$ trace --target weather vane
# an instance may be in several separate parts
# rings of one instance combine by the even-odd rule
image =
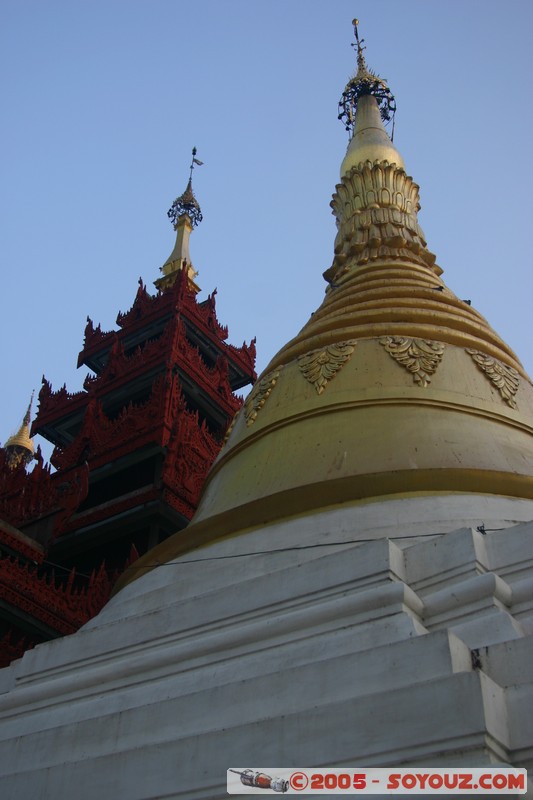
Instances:
[[[196,158],[197,148],[193,146],[192,153],[192,158],[190,166],[190,174],[188,183],[184,193],[179,197],[175,199],[170,209],[168,210],[167,215],[175,227],[179,218],[185,215],[189,217],[192,225],[196,226],[202,221],[203,217],[199,204],[194,195],[192,187],[192,175],[195,165],[201,166],[205,163]]]
[[[192,175],[195,165],[201,166],[205,163],[201,161],[196,158],[197,151],[197,147],[193,147],[192,152],[192,158],[190,168],[190,180],[192,180]]]
[[[339,102],[339,112],[338,116],[352,136],[355,123],[355,115],[359,98],[365,95],[371,95],[376,99],[383,122],[387,123],[392,120],[394,129],[394,116],[396,109],[396,102],[385,80],[367,67],[364,54],[366,48],[363,44],[365,40],[359,37],[358,28],[359,20],[355,18],[352,22],[356,41],[351,46],[357,49],[357,73],[348,83]]]

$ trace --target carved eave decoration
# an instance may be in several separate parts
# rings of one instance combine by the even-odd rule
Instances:
[[[32,436],[36,433],[42,425],[50,419],[57,418],[58,412],[62,414],[70,414],[75,410],[83,408],[86,402],[87,395],[86,391],[82,390],[72,393],[67,391],[66,384],[54,391],[49,381],[43,375],[42,384],[38,397],[38,408],[36,416],[32,424]]]
[[[116,319],[116,323],[120,328],[124,328],[131,324],[145,319],[150,313],[154,311],[154,305],[157,305],[157,295],[152,295],[148,292],[143,280],[139,278],[139,286],[132,307],[126,312],[119,312]]]
[[[216,289],[204,301],[198,302],[196,292],[189,287],[186,274],[180,269],[173,285],[151,296],[141,281],[133,306],[128,311],[118,315],[117,322],[123,330],[119,335],[121,339],[127,333],[158,318],[171,317],[179,314],[204,333],[218,350],[232,361],[241,366],[244,372],[249,374],[252,381],[255,377],[254,369],[256,353],[255,339],[249,344],[244,343],[240,348],[226,343],[229,328],[219,322],[216,312]],[[112,336],[117,336],[116,332],[105,333],[105,347],[109,347]],[[82,364],[85,354],[83,350],[79,357]]]
[[[82,349],[78,355],[77,368],[81,367],[88,355],[99,352],[107,347],[109,342],[116,335],[116,331],[102,331],[100,323],[95,326],[92,320],[88,315],[84,335],[84,340]]]

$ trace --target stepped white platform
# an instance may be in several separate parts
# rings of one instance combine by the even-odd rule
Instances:
[[[226,768],[233,766],[472,766],[506,764],[533,769],[533,522],[483,534],[469,527],[439,535],[429,522],[391,528],[387,539],[355,527],[369,510],[343,510],[287,522],[210,545],[157,568],[121,591],[96,618],[77,634],[41,645],[0,673],[0,796],[7,799],[98,798],[217,800],[226,796]]]

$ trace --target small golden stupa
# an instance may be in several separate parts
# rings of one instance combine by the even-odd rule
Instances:
[[[8,465],[12,470],[21,464],[28,464],[33,460],[35,453],[35,447],[30,435],[31,410],[33,399],[33,392],[31,399],[21,425],[16,433],[9,437],[4,446]]]

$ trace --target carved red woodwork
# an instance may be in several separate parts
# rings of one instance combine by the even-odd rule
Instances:
[[[32,469],[9,469],[0,447],[0,518],[10,524],[0,528],[0,596],[2,603],[33,619],[42,637],[25,636],[15,628],[0,640],[0,665],[14,658],[52,631],[58,635],[73,632],[100,610],[108,598],[113,582],[122,570],[110,575],[102,562],[89,579],[78,572],[53,574],[46,557],[51,548],[63,546],[62,553],[77,552],[64,547],[67,542],[85,543],[79,551],[84,557],[91,553],[91,537],[96,529],[113,530],[114,521],[139,512],[137,524],[158,529],[160,509],[181,525],[194,514],[206,476],[220,449],[226,428],[244,401],[232,390],[255,380],[255,340],[239,348],[227,343],[228,329],[217,321],[215,291],[200,303],[184,269],[178,272],[175,282],[151,296],[141,279],[131,309],[117,314],[117,330],[104,331],[88,317],[78,365],[87,364],[93,372],[85,378],[82,391],[69,393],[65,385],[54,391],[44,376],[31,434],[41,433],[56,444],[51,460],[55,473],[38,452]],[[146,464],[140,474],[146,485],[128,488],[128,479],[137,464]],[[34,549],[17,530],[37,532],[44,548],[36,544]],[[133,548],[127,560],[123,549],[113,551],[113,563],[128,562],[139,556]],[[106,484],[106,475],[119,476]],[[122,528],[118,539],[124,548]]]
[[[178,406],[179,410],[174,419],[174,423],[169,442],[163,473],[163,482],[169,497],[173,495],[188,507],[193,513],[199,500],[200,492],[208,472],[220,449],[221,444],[209,432],[204,422],[200,423],[198,412],[190,412],[186,408],[181,394],[178,398]],[[187,516],[193,516],[190,510]]]
[[[62,635],[74,632],[100,611],[109,598],[113,584],[118,576],[139,557],[137,552],[133,546],[130,555],[122,569],[112,575],[108,574],[104,562],[89,576],[77,577],[75,568],[71,571],[66,581],[57,579],[53,570],[44,575],[38,567],[28,562],[23,562],[14,557],[6,556],[0,559],[0,599],[3,603],[29,615],[57,633]],[[86,585],[79,585],[80,581]]]
[[[13,470],[6,467],[5,451],[0,447],[0,517],[17,528],[44,517],[54,515],[53,530],[57,532],[88,494],[88,466],[83,464],[59,473],[51,473],[50,466],[44,464],[39,449],[34,469],[28,473],[22,465]]]
[[[77,409],[82,408],[86,401],[86,392],[82,390],[74,393],[69,393],[64,384],[59,390],[53,391],[50,383],[43,375],[42,384],[38,398],[38,413],[32,425],[32,436],[44,422],[48,417],[57,418],[58,410],[61,409],[61,416],[67,416]]]
[[[82,355],[85,353],[97,351],[104,349],[106,346],[108,341],[114,337],[115,333],[114,331],[103,332],[99,324],[95,327],[91,318],[87,316],[87,322],[84,334],[84,343],[83,348],[79,356],[77,366],[80,367],[83,363]]]
[[[131,509],[141,505],[146,504],[153,500],[158,499],[160,492],[157,487],[150,487],[132,492],[129,496],[115,501],[111,501],[102,506],[80,512],[74,518],[69,521],[58,531],[58,535],[65,535],[85,526],[92,525],[103,520],[109,519]]]

